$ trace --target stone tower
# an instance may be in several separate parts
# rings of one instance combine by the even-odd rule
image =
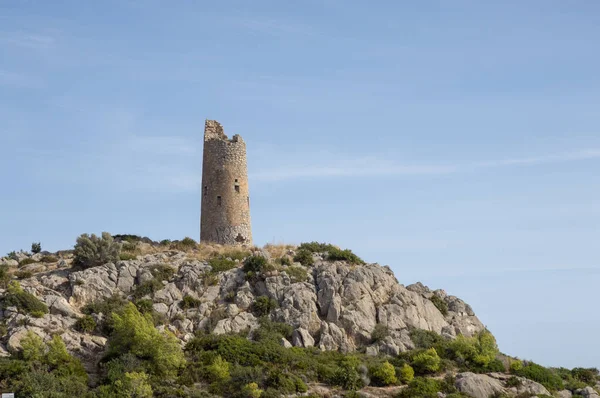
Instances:
[[[213,120],[206,120],[205,124],[203,158],[203,169],[201,193],[201,241],[235,245],[252,245],[249,192],[246,155],[246,144],[239,135],[235,135],[229,140],[221,124]]]

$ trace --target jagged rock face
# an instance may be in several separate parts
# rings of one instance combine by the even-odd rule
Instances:
[[[62,266],[22,281],[22,286],[48,305],[50,314],[23,325],[23,316],[9,309],[0,310],[1,320],[7,324],[9,338],[2,340],[8,351],[19,350],[19,341],[29,329],[48,340],[51,333],[61,332],[69,349],[85,358],[92,358],[100,352],[106,341],[103,337],[87,335],[74,331],[73,326],[84,305],[105,299],[116,293],[129,298],[137,286],[154,278],[151,270],[158,265],[166,265],[174,269],[173,277],[162,282],[163,288],[146,297],[153,301],[153,309],[170,320],[167,328],[175,333],[183,342],[188,341],[196,330],[208,330],[215,333],[246,332],[250,335],[259,325],[258,319],[252,312],[253,301],[260,296],[266,296],[277,303],[277,307],[269,315],[272,320],[290,324],[294,330],[291,342],[294,346],[309,347],[347,352],[363,347],[371,354],[384,353],[395,355],[414,347],[409,335],[410,328],[419,328],[435,332],[451,338],[460,333],[469,336],[485,329],[470,307],[461,300],[442,291],[434,292],[419,283],[406,287],[398,283],[391,269],[375,264],[353,266],[343,262],[329,262],[318,260],[313,267],[307,268],[309,278],[302,282],[294,282],[283,268],[257,280],[248,281],[240,266],[228,271],[212,275],[210,266],[205,262],[187,258],[185,253],[173,251],[143,256],[131,261],[121,261],[75,272]],[[377,324],[386,325],[390,334],[373,344],[371,336]],[[430,299],[434,294],[443,299],[449,308],[447,314],[443,316]],[[181,303],[185,296],[192,296],[199,304],[195,307],[183,311]],[[7,351],[0,344],[0,357]]]

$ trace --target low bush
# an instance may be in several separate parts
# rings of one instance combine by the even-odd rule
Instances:
[[[259,274],[265,270],[268,266],[268,262],[266,258],[262,256],[253,255],[247,258],[244,262],[243,271],[246,273]]]
[[[255,341],[260,342],[274,342],[278,344],[280,343],[280,339],[283,338],[290,339],[292,335],[293,330],[292,326],[284,323],[276,322],[271,321],[268,317],[259,317],[259,323],[260,327],[254,330],[252,337]]]
[[[264,316],[269,314],[274,309],[278,308],[278,302],[266,296],[260,296],[256,297],[252,305],[252,310],[256,316]]]
[[[402,390],[398,396],[398,398],[436,398],[438,397],[437,393],[441,390],[440,385],[438,381],[434,379],[420,377],[416,377],[408,384],[408,388]]]
[[[186,237],[180,241],[173,241],[171,244],[171,248],[175,250],[184,251],[188,251],[193,250],[198,248],[198,244],[197,243],[194,239],[187,237]]]
[[[77,330],[83,333],[91,333],[95,330],[97,325],[96,322],[93,317],[89,315],[85,315],[84,317],[78,318],[74,326],[76,330]]]
[[[381,341],[390,335],[390,333],[389,329],[386,325],[382,324],[376,324],[371,334],[371,339],[373,343]]]
[[[297,266],[291,266],[287,268],[286,267],[285,271],[289,276],[293,284],[294,283],[301,282],[305,282],[308,278],[308,274],[307,270],[303,267]]]
[[[305,249],[298,249],[294,257],[294,261],[299,263],[306,267],[311,266],[314,264],[313,252],[309,250]]]
[[[119,259],[121,248],[121,244],[114,241],[111,235],[104,231],[101,236],[83,234],[78,237],[74,249],[74,265],[86,268],[103,265],[104,264],[118,261]]]
[[[411,365],[414,369],[416,373],[420,375],[429,374],[437,372],[440,368],[441,359],[438,354],[435,348],[430,348],[425,350],[419,350],[411,355]]]
[[[31,264],[39,263],[40,261],[35,260],[32,258],[25,258],[19,262],[19,267],[22,267]]]
[[[48,313],[48,309],[47,306],[33,295],[23,290],[17,281],[11,281],[8,286],[7,291],[4,297],[4,306],[7,307],[12,306],[17,307],[18,310],[23,313],[38,317]]]
[[[215,273],[228,271],[236,267],[236,262],[229,258],[222,256],[218,256],[208,260],[208,263],[211,267],[211,272]]]
[[[144,315],[139,312],[133,303],[127,303],[120,312],[112,314],[114,327],[108,341],[108,358],[114,358],[129,353],[144,363],[150,374],[158,376],[174,376],[181,367],[186,363],[177,338],[168,332],[162,333],[155,328],[152,318],[148,313]]]
[[[385,361],[369,368],[369,376],[370,374],[372,384],[376,386],[386,386],[393,385],[397,383],[396,372],[394,366],[387,361]]]
[[[448,314],[448,306],[446,302],[440,297],[438,295],[434,294],[430,299],[437,309],[445,316]]]
[[[290,266],[292,265],[292,261],[290,257],[288,256],[283,256],[279,258],[276,261],[277,264],[286,266]]]
[[[336,247],[332,246],[328,252],[327,260],[332,261],[345,261],[351,264],[361,265],[365,263],[364,261],[350,250],[346,249],[343,250]]]
[[[9,269],[8,265],[4,264],[0,265],[0,288],[6,288],[11,280],[10,267]]]
[[[549,390],[554,391],[564,388],[564,384],[561,378],[552,370],[529,361],[526,365],[525,363],[522,368],[518,370],[513,370],[513,373],[518,376],[524,377],[537,382],[541,384]]]
[[[51,255],[44,255],[40,260],[40,262],[45,263],[51,263],[58,262],[59,260],[59,258],[55,256]]]
[[[411,382],[414,378],[414,369],[409,365],[405,363],[399,369],[398,373],[399,375],[399,379],[402,383],[407,384]]]
[[[138,257],[137,256],[135,253],[127,252],[121,252],[119,256],[119,259],[122,261],[129,261],[134,260]]]
[[[13,274],[19,279],[27,279],[32,277],[33,276],[33,272],[31,271],[24,271],[18,270],[20,271],[17,271]]]
[[[200,307],[201,301],[189,295],[185,295],[179,305],[184,310]]]
[[[164,286],[161,281],[156,278],[152,279],[142,283],[136,287],[132,294],[133,298],[139,299],[143,297],[148,295],[152,296],[155,292],[161,290]]]
[[[311,253],[327,253],[327,260],[334,261],[346,261],[352,264],[358,264],[356,265],[364,264],[364,261],[350,250],[348,249],[343,250],[331,244],[314,242],[307,243],[303,243],[298,247],[298,252],[303,251]],[[302,255],[306,257],[306,253]],[[297,261],[302,262],[298,260],[294,260]]]
[[[173,277],[176,272],[176,270],[172,267],[168,265],[164,264],[160,264],[155,266],[151,268],[151,272],[155,279],[159,280],[160,281],[168,281]]]

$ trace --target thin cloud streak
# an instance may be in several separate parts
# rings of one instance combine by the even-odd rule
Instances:
[[[260,171],[255,173],[251,173],[250,178],[256,181],[271,182],[299,179],[322,178],[333,177],[398,176],[439,175],[444,175],[476,171],[484,169],[517,166],[528,166],[598,159],[600,158],[600,149],[593,148],[572,152],[532,157],[505,159],[501,160],[460,165],[402,165],[389,161],[380,160],[373,162],[371,158],[362,158],[352,163],[342,162],[338,164],[317,166],[298,166],[291,168],[276,167],[271,170]]]

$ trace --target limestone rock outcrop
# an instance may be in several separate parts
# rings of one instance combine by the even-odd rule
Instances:
[[[384,353],[392,355],[414,348],[408,332],[414,328],[425,329],[452,338],[458,334],[471,335],[485,329],[469,305],[441,290],[433,291],[419,283],[406,287],[399,284],[390,268],[374,264],[356,266],[340,261],[325,261],[317,253],[315,265],[306,268],[307,280],[295,281],[284,265],[258,279],[248,280],[239,260],[235,268],[222,272],[213,272],[209,264],[174,250],[137,257],[133,260],[110,263],[83,270],[69,268],[73,256],[64,255],[54,264],[45,264],[45,270],[20,281],[23,288],[48,305],[49,313],[39,319],[20,314],[15,308],[0,308],[0,321],[7,325],[8,335],[0,339],[0,356],[19,350],[19,341],[29,329],[47,340],[54,333],[61,333],[69,350],[85,358],[92,358],[102,352],[107,338],[97,335],[80,333],[74,330],[75,321],[83,315],[82,310],[87,304],[101,301],[115,295],[134,300],[133,294],[139,286],[154,280],[156,267],[166,267],[172,269],[172,276],[158,282],[158,288],[141,298],[151,300],[153,309],[164,318],[168,328],[185,343],[195,331],[202,330],[217,333],[247,333],[249,337],[259,325],[259,318],[252,310],[257,297],[265,296],[276,304],[268,315],[272,321],[282,322],[292,326],[292,337],[281,344],[349,352],[362,348],[371,354]],[[461,382],[465,389],[495,391],[486,380],[464,375]],[[373,341],[372,334],[377,325],[383,325],[388,333],[383,338]],[[435,295],[446,304],[447,311],[441,312],[431,299]],[[196,303],[192,308],[181,305],[185,298]],[[3,264],[15,265],[13,260],[3,259]],[[99,319],[109,314],[98,314]],[[0,299],[5,292],[0,289]]]

